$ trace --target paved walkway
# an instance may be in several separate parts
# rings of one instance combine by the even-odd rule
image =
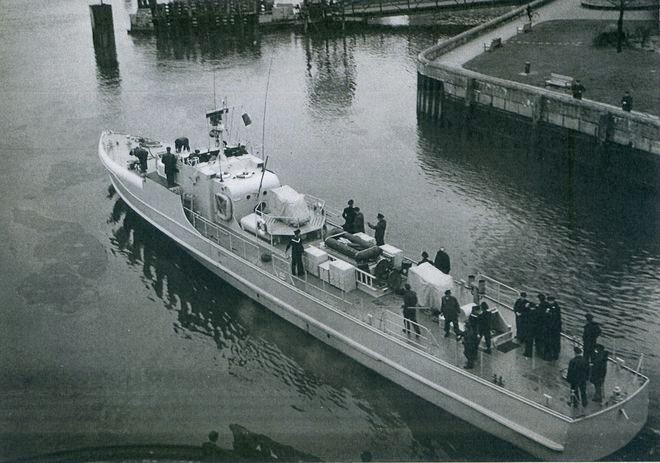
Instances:
[[[484,52],[484,43],[489,43],[494,38],[501,37],[503,42],[517,35],[517,28],[528,22],[528,16],[524,15],[515,20],[505,23],[499,28],[490,31],[477,38],[437,58],[434,62],[461,67],[478,55]],[[579,0],[556,0],[537,9],[533,23],[557,20],[570,20],[583,19],[616,21],[618,17],[618,12],[614,10],[598,10],[585,8],[580,5]],[[625,12],[624,21],[631,20],[647,20],[652,19],[652,11],[641,10]],[[531,35],[528,40],[533,40]]]

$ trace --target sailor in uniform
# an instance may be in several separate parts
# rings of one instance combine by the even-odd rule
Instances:
[[[287,254],[290,248],[291,250],[291,267],[293,275],[303,276],[305,273],[303,262],[304,247],[300,233],[300,229],[296,229],[294,232],[294,236],[290,239],[286,247],[285,251]]]

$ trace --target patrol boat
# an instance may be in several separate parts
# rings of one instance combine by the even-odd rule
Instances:
[[[628,365],[611,346],[602,404],[590,401],[586,407],[572,407],[564,371],[580,341],[562,334],[560,359],[552,362],[523,355],[524,350],[515,340],[515,316],[511,307],[519,291],[481,273],[456,281],[428,263],[417,265],[392,243],[379,246],[365,233],[348,233],[341,229],[342,217],[322,199],[281,184],[277,174],[267,168],[267,161],[249,153],[244,145],[230,145],[224,136],[231,108],[224,107],[206,113],[210,129],[208,151],[177,154],[175,185],[168,184],[162,159],[169,145],[142,137],[103,131],[97,151],[118,194],[132,209],[176,243],[209,270],[274,313],[346,355],[442,409],[544,460],[597,460],[628,444],[647,422],[649,379],[641,373],[641,358]],[[480,349],[474,369],[463,369],[463,347],[457,336],[441,337],[443,320],[435,317],[446,289],[451,290],[461,304],[460,325],[464,324],[474,303],[487,301],[491,311],[493,349],[489,354]],[[417,292],[419,303],[416,330],[405,331],[401,310],[400,287],[407,283]],[[298,228],[304,240],[304,275],[294,277],[285,247]],[[149,153],[144,173],[133,155],[138,147]]]

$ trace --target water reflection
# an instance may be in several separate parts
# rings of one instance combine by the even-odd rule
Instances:
[[[155,40],[158,60],[170,59],[199,62],[207,60],[225,60],[232,56],[239,56],[246,59],[253,59],[261,57],[261,49],[260,36],[255,29],[246,29],[240,33],[233,34],[216,32],[197,34],[191,32],[174,34],[158,34],[155,38],[136,36],[132,37],[133,42],[139,45],[150,44]]]
[[[307,88],[309,105],[316,110],[321,110],[325,114],[344,115],[351,106],[355,95],[357,72],[357,68],[354,55],[357,44],[357,36],[332,37],[327,34],[308,35],[300,38],[304,43],[307,74],[306,84]]]

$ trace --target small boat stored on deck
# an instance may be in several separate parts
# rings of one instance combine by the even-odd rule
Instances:
[[[276,173],[268,169],[267,161],[249,153],[245,146],[227,144],[223,131],[231,110],[225,107],[208,113],[211,142],[207,151],[173,153],[177,169],[171,171],[170,145],[132,135],[103,131],[97,150],[118,194],[132,209],[174,241],[209,270],[279,316],[420,397],[483,430],[517,446],[535,456],[547,460],[592,460],[603,458],[627,444],[646,423],[648,411],[648,378],[641,373],[641,362],[633,369],[613,353],[609,358],[602,403],[591,402],[576,409],[570,402],[569,387],[562,375],[580,341],[562,334],[560,359],[551,361],[526,356],[515,339],[515,316],[512,308],[519,291],[483,274],[456,281],[427,262],[418,265],[393,244],[376,245],[374,238],[364,233],[348,233],[341,228],[341,215],[319,198],[296,191],[292,186],[282,185]],[[463,347],[458,336],[441,337],[436,315],[445,291],[450,289],[460,302],[459,326],[463,326],[474,303],[487,301],[491,311],[493,351],[480,350],[473,369],[463,369]],[[404,331],[400,290],[407,283],[418,293],[419,306],[415,333]],[[297,229],[304,242],[303,275],[293,275],[286,247]]]

